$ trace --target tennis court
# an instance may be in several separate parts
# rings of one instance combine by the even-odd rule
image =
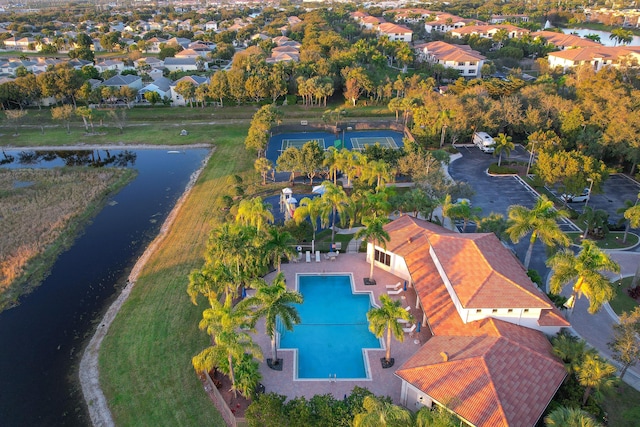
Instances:
[[[323,150],[326,149],[325,138],[306,139],[308,138],[302,139],[293,139],[283,138],[282,141],[282,146],[280,151],[284,151],[288,148],[293,147],[300,149],[304,146],[307,142],[316,141]]]
[[[399,148],[395,141],[393,137],[379,137],[360,137],[350,138],[352,147],[352,149],[360,151],[364,150],[367,146],[372,145],[379,144],[381,147],[395,149]]]

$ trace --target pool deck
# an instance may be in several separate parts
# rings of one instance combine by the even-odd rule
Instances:
[[[267,392],[274,392],[292,398],[298,396],[309,398],[317,394],[332,394],[335,398],[340,399],[349,394],[355,386],[365,387],[378,396],[390,396],[397,405],[400,401],[401,380],[393,374],[427,340],[431,337],[429,327],[422,327],[420,333],[405,334],[404,342],[400,343],[392,337],[391,348],[391,357],[395,359],[394,367],[382,370],[380,358],[385,356],[385,349],[368,351],[371,380],[342,381],[316,380],[293,380],[293,351],[278,349],[278,357],[283,359],[283,371],[274,371],[267,366],[266,359],[271,357],[270,341],[264,332],[264,320],[257,325],[258,332],[253,338],[261,347],[266,361],[260,364],[260,371],[263,377],[262,382]],[[311,263],[306,263],[303,256],[302,262],[282,264],[282,271],[285,275],[289,288],[295,287],[296,273],[349,273],[353,275],[356,291],[372,291],[377,304],[379,304],[379,296],[386,293],[386,285],[394,284],[401,280],[392,274],[378,268],[374,269],[374,278],[377,282],[377,286],[365,286],[362,279],[369,276],[370,266],[366,261],[364,252],[356,254],[340,254],[335,261],[328,260],[322,255],[320,263],[316,263],[313,256]],[[415,290],[409,289],[391,298],[401,300],[403,306],[411,305],[411,311],[417,321],[422,319],[421,309],[415,309],[416,297]],[[265,277],[269,283],[276,274],[273,272]]]

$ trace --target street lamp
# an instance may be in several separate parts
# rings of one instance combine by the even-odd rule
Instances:
[[[585,206],[584,207],[586,208],[588,203],[590,199],[592,189],[594,180],[591,178],[587,178],[587,181],[590,182],[589,190],[588,193],[587,198],[585,202]]]
[[[534,156],[534,153],[536,141],[532,141],[532,146],[531,150],[528,164],[526,172],[527,177],[529,174],[530,168],[532,164]]]

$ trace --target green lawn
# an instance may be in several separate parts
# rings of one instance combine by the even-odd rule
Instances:
[[[191,365],[191,358],[208,345],[207,336],[197,328],[204,306],[193,306],[186,293],[189,271],[200,267],[209,231],[223,219],[223,213],[215,207],[217,200],[228,191],[227,176],[240,173],[248,181],[257,180],[252,171],[253,156],[245,151],[243,141],[247,125],[234,126],[211,126],[209,137],[216,142],[216,150],[165,239],[145,267],[129,298],[115,320],[104,342],[100,355],[101,383],[118,426],[156,425],[178,426],[225,425],[204,391]]]
[[[626,243],[623,243],[623,238],[624,232],[610,232],[602,239],[594,241],[600,249],[610,249],[612,250],[628,248],[633,246],[638,243],[638,236],[628,232]],[[581,244],[582,239],[581,237],[582,233],[576,232],[567,232],[566,234],[572,239],[573,243],[577,245]]]
[[[616,296],[609,302],[612,308],[619,316],[624,312],[632,311],[639,304],[628,295],[627,291],[634,277],[627,277],[620,280],[614,282],[617,291]]]
[[[611,427],[636,427],[640,426],[640,391],[636,390],[622,381],[619,385],[605,394],[605,398],[603,404],[604,409],[608,415],[609,423],[607,424]]]

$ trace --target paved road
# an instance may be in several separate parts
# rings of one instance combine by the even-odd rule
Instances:
[[[584,339],[601,353],[611,359],[611,353],[607,345],[613,338],[613,324],[617,322],[617,317],[608,304],[596,314],[592,315],[588,313],[588,301],[584,296],[576,302],[573,312],[569,314],[569,321],[571,322],[573,331]],[[621,274],[609,276],[615,281],[621,277],[631,276],[635,273],[638,263],[640,263],[640,253],[628,251],[615,251],[610,253],[612,258],[621,265]],[[628,369],[623,380],[640,391],[640,367],[636,366]],[[571,293],[569,285],[562,293],[568,297]]]
[[[449,173],[454,179],[468,182],[476,192],[470,199],[471,203],[482,208],[482,217],[492,212],[500,213],[506,216],[509,206],[517,204],[532,208],[537,196],[515,177],[493,177],[486,174],[486,169],[496,159],[491,155],[486,154],[474,147],[460,147],[462,158],[455,160],[449,167]],[[617,321],[617,317],[608,306],[594,315],[587,314],[588,303],[586,298],[579,299],[570,318],[573,331],[582,337],[602,354],[610,358],[611,354],[607,346],[613,335],[612,325]],[[621,216],[615,211],[624,204],[624,200],[634,200],[640,189],[640,184],[621,175],[612,175],[603,187],[603,193],[594,195],[588,204],[597,209],[606,209],[612,222]],[[622,276],[633,275],[640,260],[640,247],[633,251],[620,251],[612,252],[612,256],[622,267]],[[530,268],[537,270],[542,276],[548,278],[550,271],[545,264],[547,257],[544,246],[538,241],[534,247]],[[640,367],[630,367],[624,379],[627,383],[640,390]],[[528,237],[512,247],[520,260],[524,259],[528,244]],[[528,153],[519,145],[511,155],[512,159],[528,161]],[[560,225],[565,230],[574,229],[569,221]],[[564,293],[570,294],[570,286]]]

